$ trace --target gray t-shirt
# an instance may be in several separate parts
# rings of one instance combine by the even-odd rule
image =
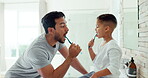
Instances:
[[[47,42],[45,36],[45,34],[42,34],[42,35],[38,37],[38,38],[33,41],[33,42],[24,53],[16,62],[7,72],[5,76],[5,78],[40,78],[40,76],[38,72],[37,73],[37,69],[39,69],[48,65],[52,63],[51,62],[57,51],[63,47],[64,46],[65,46],[64,44],[57,42],[55,47],[50,46]]]

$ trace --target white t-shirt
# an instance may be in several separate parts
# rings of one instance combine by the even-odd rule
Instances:
[[[52,63],[51,62],[57,51],[63,47],[64,46],[65,46],[64,44],[57,42],[55,47],[50,46],[47,42],[45,36],[45,34],[43,34],[40,36],[35,40],[33,42],[29,47],[24,53],[16,62],[7,72],[5,76],[5,78],[40,78],[40,76],[38,72],[37,73],[37,69],[39,69],[48,65]]]
[[[95,66],[95,70],[96,72],[107,68],[108,70],[109,68],[109,71],[113,74],[105,76],[105,78],[119,78],[120,73],[119,69],[120,65],[120,61],[122,54],[120,47],[118,45],[115,40],[111,40],[103,46],[99,45],[99,47],[97,51],[98,51],[94,60],[93,61]]]

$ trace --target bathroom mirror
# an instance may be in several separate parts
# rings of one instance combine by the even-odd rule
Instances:
[[[132,49],[137,49],[138,47],[138,1],[136,0],[123,0],[124,4],[123,5],[124,9],[123,7],[123,45],[125,48]]]

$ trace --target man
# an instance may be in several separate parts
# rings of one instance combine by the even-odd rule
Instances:
[[[80,53],[81,49],[78,45],[72,43],[69,48],[69,51],[63,43],[65,42],[65,37],[69,30],[67,27],[65,19],[65,15],[61,12],[54,11],[47,14],[42,18],[42,22],[44,29],[46,33],[41,35],[36,39],[33,42],[26,51],[17,61],[7,72],[5,76],[7,78],[37,78],[41,77],[46,78],[63,78],[69,67],[71,65],[76,69],[83,74],[86,74],[87,72],[79,62],[76,58],[76,56]],[[59,51],[66,59],[60,66],[55,69],[53,67],[51,63],[52,60],[57,51]]]

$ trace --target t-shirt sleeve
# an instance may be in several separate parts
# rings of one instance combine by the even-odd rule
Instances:
[[[49,61],[50,57],[51,56],[47,56],[49,55],[45,52],[47,51],[41,48],[34,48],[32,49],[28,52],[28,57],[27,57],[30,64],[33,68],[34,69],[39,69],[48,65],[52,63]]]
[[[65,44],[63,43],[59,43],[59,46],[58,50],[59,50],[65,46]]]
[[[120,50],[116,49],[112,48],[114,49],[110,49],[108,54],[110,62],[108,67],[106,68],[109,69],[112,74],[118,74],[119,69],[120,65],[120,61],[122,54]]]

